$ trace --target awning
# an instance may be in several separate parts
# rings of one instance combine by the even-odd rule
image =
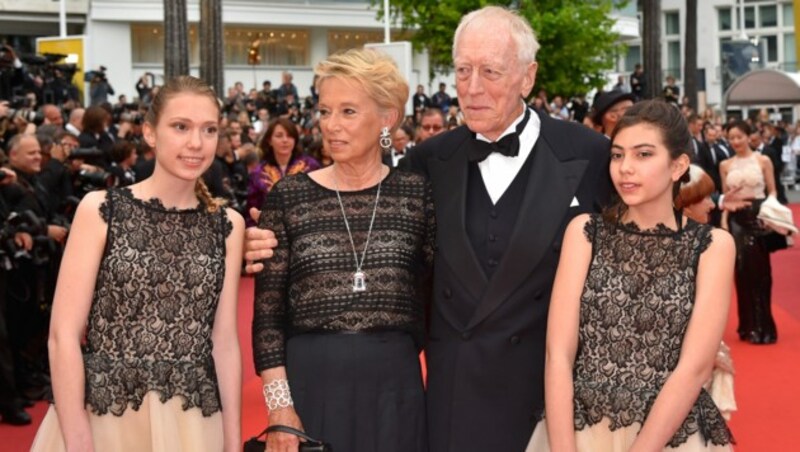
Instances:
[[[730,105],[764,105],[787,104],[800,104],[800,73],[791,73],[773,69],[761,69],[748,72],[737,79],[729,88],[723,96],[723,110]]]

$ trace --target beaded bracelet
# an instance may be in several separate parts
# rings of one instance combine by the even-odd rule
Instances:
[[[262,389],[263,395],[268,409],[272,411],[293,406],[293,402],[288,382],[286,379],[276,379],[264,385]]]

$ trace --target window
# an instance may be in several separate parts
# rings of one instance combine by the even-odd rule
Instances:
[[[755,7],[751,6],[747,6],[749,7],[745,7],[745,29],[751,29],[755,28],[756,23],[755,16]]]
[[[784,52],[783,59],[784,63],[782,69],[793,72],[797,70],[797,61],[796,54],[795,37],[794,33],[786,33],[783,35],[784,39],[784,43],[783,48]]]
[[[680,25],[679,14],[676,10],[675,12],[668,12],[664,14],[665,20],[665,35],[680,35]]]
[[[380,43],[384,41],[384,36],[383,32],[371,31],[339,30],[328,31],[327,41],[328,45],[328,53],[333,54],[350,49],[362,47],[365,43]]]
[[[777,5],[759,5],[759,9],[760,27],[776,27],[778,23],[777,12]]]
[[[731,8],[719,8],[718,11],[718,26],[720,31],[727,31],[732,30],[732,19]]]
[[[163,24],[131,24],[132,64],[164,64],[164,41],[165,37]],[[189,24],[189,61],[190,65],[199,65],[199,43],[197,27],[195,24]]]
[[[778,43],[777,36],[773,35],[768,35],[766,36],[762,36],[762,41],[765,47],[766,61],[769,62],[778,62]]]
[[[667,43],[667,66],[665,70],[666,75],[673,75],[676,79],[680,79],[681,63],[681,47],[679,41],[672,41]]]
[[[785,27],[794,28],[794,22],[793,3],[786,3],[782,5],[782,22]]]
[[[225,47],[224,52],[225,64],[238,65],[248,65],[248,51],[253,44],[257,43],[261,60],[261,65],[272,66],[309,66],[309,33],[305,30],[246,27],[225,27],[224,36]]]
[[[625,72],[632,72],[636,64],[641,64],[641,47],[638,45],[631,45],[627,47],[627,52],[625,56]]]

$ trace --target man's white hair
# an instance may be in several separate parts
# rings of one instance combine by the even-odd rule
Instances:
[[[536,55],[539,48],[539,44],[532,28],[528,22],[516,12],[500,6],[488,6],[469,13],[462,18],[455,32],[452,58],[456,58],[460,35],[470,26],[489,26],[499,29],[507,29],[516,45],[518,61],[521,65],[526,65],[536,61]]]

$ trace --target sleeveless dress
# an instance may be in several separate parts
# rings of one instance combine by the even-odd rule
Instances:
[[[677,365],[686,329],[692,313],[699,257],[711,243],[711,227],[689,220],[683,228],[676,232],[659,223],[655,229],[641,230],[633,223],[613,225],[594,214],[584,227],[585,236],[592,244],[592,259],[581,297],[578,348],[574,365],[574,421],[577,449],[582,452],[623,452],[631,447],[662,387]],[[705,389],[701,389],[699,396],[685,419],[666,446],[665,450],[696,451],[729,451],[733,438],[720,412]],[[527,449],[528,452],[550,451],[544,419],[537,425]]]
[[[736,249],[735,277],[739,323],[737,331],[741,339],[754,343],[773,343],[778,339],[775,322],[771,312],[771,290],[772,286],[771,265],[766,239],[768,232],[757,217],[761,204],[766,197],[764,176],[758,161],[758,154],[754,153],[746,158],[732,157],[725,183],[731,188],[741,188],[743,196],[752,200],[751,206],[731,213],[728,218],[728,228],[734,238]]]
[[[135,198],[129,188],[109,189],[99,212],[108,226],[105,251],[100,266],[89,315],[83,358],[85,370],[85,401],[96,451],[221,451],[223,446],[221,405],[212,350],[212,328],[225,274],[225,240],[233,228],[223,208],[212,214],[202,205],[194,209],[166,209],[156,198],[146,201]],[[33,443],[32,451],[65,451],[55,407],[51,405]]]

